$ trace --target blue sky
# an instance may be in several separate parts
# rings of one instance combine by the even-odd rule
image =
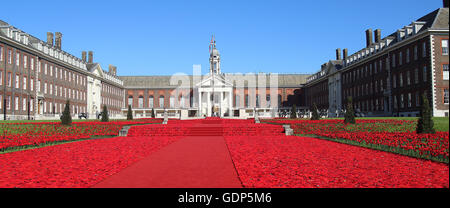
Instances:
[[[168,75],[180,72],[192,75],[192,64],[201,64],[203,73],[208,71],[208,47],[211,35],[215,35],[222,62],[222,72],[229,73],[268,72],[277,73],[300,73],[307,74],[316,72],[324,62],[335,58],[335,48],[349,48],[349,55],[365,46],[365,30],[369,28],[382,29],[382,38],[443,5],[441,0],[383,0],[371,1],[339,0],[289,1],[285,0],[195,1],[140,1],[136,0],[118,1],[59,1],[42,0],[38,1],[2,1],[1,6],[0,19],[28,33],[45,41],[47,32],[63,32],[62,49],[80,58],[82,51],[94,50],[94,61],[100,63],[106,71],[109,64],[117,65],[119,75]]]

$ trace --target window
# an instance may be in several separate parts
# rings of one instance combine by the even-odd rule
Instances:
[[[379,70],[381,73],[382,69],[382,60],[379,60]]]
[[[180,95],[179,98],[179,104],[181,108],[184,108],[185,106],[185,97],[182,95]]]
[[[0,85],[3,85],[3,71],[0,70]],[[0,100],[1,100],[1,99],[0,98]]]
[[[269,108],[271,107],[270,95],[266,95],[266,107]]]
[[[130,95],[128,98],[128,105],[134,106],[133,105],[133,96]]]
[[[392,67],[395,67],[395,63],[396,59],[395,53],[393,54],[392,55]]]
[[[397,96],[394,96],[394,105],[393,103],[394,107],[393,105],[394,109],[398,109],[398,100]]]
[[[442,51],[442,55],[448,55],[448,39],[444,39],[446,40],[442,40],[441,43]]]
[[[10,48],[8,51],[8,64],[12,64],[12,51]]]
[[[425,65],[423,68],[423,82],[426,82],[427,80],[427,68]]]
[[[279,93],[278,98],[278,107],[281,107],[282,105],[282,97]]]
[[[30,111],[33,111],[33,109],[34,103],[33,105],[34,101],[33,99],[30,99]]]
[[[400,107],[403,108],[404,108],[404,96],[402,93],[400,96]]]
[[[160,108],[164,108],[164,97],[162,94],[159,98],[159,106]]]
[[[47,63],[45,63],[44,68],[44,74],[47,75],[48,66]]]
[[[7,75],[7,83],[6,83],[8,87],[11,87],[11,77],[12,79],[11,75],[12,76],[11,72],[8,72]]]
[[[416,44],[414,47],[414,60],[417,60],[418,58],[418,48]]]
[[[47,94],[48,93],[47,88],[47,84],[45,81],[44,86],[44,93]],[[69,92],[69,94],[70,94],[70,93]],[[70,98],[70,95],[69,96]]]
[[[403,87],[403,77],[401,72],[399,75],[399,86],[402,87]]]
[[[420,107],[420,93],[418,92],[416,92],[416,97],[415,95],[416,99],[416,107]]]
[[[28,57],[25,55],[24,54],[23,60],[24,68],[27,68],[28,67],[27,62]]]
[[[240,107],[240,99],[239,95],[236,94],[235,97],[235,107]]]
[[[374,72],[377,73],[378,69],[377,64],[375,61],[373,65],[374,65]],[[366,75],[367,77],[367,74]]]
[[[449,89],[443,89],[444,99],[443,100],[444,104],[449,104]]]
[[[409,63],[410,61],[410,51],[408,47],[406,50],[406,63]]]
[[[376,94],[378,91],[378,81],[375,81],[375,90],[374,90]]]
[[[23,98],[22,108],[23,106],[22,110],[25,111],[26,111],[26,105],[27,107],[26,102],[26,98]]]
[[[399,52],[399,65],[402,65],[403,57],[403,53],[401,52]]]
[[[249,96],[247,93],[245,96],[245,107],[249,107]]]
[[[20,87],[20,80],[19,75],[16,75],[15,80],[15,87],[18,88]]]
[[[15,107],[14,107],[16,111],[19,110],[19,97],[16,96],[15,99]]]
[[[33,91],[34,89],[34,80],[32,79],[30,79],[30,90]]]
[[[407,85],[410,85],[411,84],[410,79],[410,71],[407,71],[406,76],[407,74]]]
[[[4,47],[0,46],[0,61],[3,61],[3,48]]]
[[[9,95],[7,98],[6,106],[7,110],[10,110],[11,108],[11,98]]]
[[[449,80],[449,64],[443,64],[443,80]]]
[[[257,94],[256,97],[256,107],[259,108],[260,106],[260,95]]]
[[[16,65],[19,66],[20,66],[20,53],[16,53]]]
[[[170,108],[174,108],[175,100],[175,98],[172,94],[169,99],[169,104]]]
[[[155,97],[151,96],[149,98],[149,108],[153,108],[154,106],[154,98]]]
[[[26,90],[27,88],[27,78],[25,77],[23,77],[23,89]]]
[[[30,58],[31,65],[30,66],[31,70],[34,70],[34,58]]]
[[[139,96],[138,101],[138,106],[139,108],[143,108],[144,104],[144,97],[143,96]]]
[[[414,73],[415,84],[418,84],[419,82],[419,72],[418,68],[415,68]]]
[[[425,57],[427,53],[426,48],[426,42],[423,42],[422,47],[422,57]]]
[[[408,93],[408,107],[412,107],[412,94],[410,93]]]

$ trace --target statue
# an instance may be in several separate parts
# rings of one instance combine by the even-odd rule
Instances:
[[[167,124],[168,122],[168,117],[167,110],[168,109],[164,108],[164,117],[163,124]]]

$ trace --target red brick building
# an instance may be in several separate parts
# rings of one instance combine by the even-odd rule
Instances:
[[[330,94],[330,87],[325,87],[331,85],[330,77],[339,75],[341,83],[339,90],[343,98],[340,104],[341,111],[347,103],[347,97],[352,97],[354,107],[361,115],[372,116],[418,116],[421,104],[420,97],[424,93],[428,98],[433,108],[433,116],[448,116],[449,111],[448,100],[448,90],[449,86],[448,75],[448,8],[440,8],[422,17],[382,39],[380,30],[375,30],[373,39],[371,28],[366,31],[366,47],[351,55],[347,55],[347,49],[344,48],[343,67],[331,72],[321,70],[321,77],[317,74],[311,77],[305,86],[308,107],[314,102],[323,109],[328,109],[333,101],[322,98]]]

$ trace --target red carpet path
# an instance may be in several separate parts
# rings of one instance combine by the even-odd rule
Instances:
[[[215,136],[216,132],[211,132],[211,134],[203,133],[206,135],[214,135],[214,136],[188,136],[156,152],[116,174],[93,186],[93,188],[229,188],[242,187],[241,183],[234,167],[225,142],[223,136]],[[222,127],[219,125],[208,125],[208,127]],[[199,123],[198,127],[207,127]],[[215,131],[219,128],[211,128]],[[197,132],[201,135],[202,132]]]

